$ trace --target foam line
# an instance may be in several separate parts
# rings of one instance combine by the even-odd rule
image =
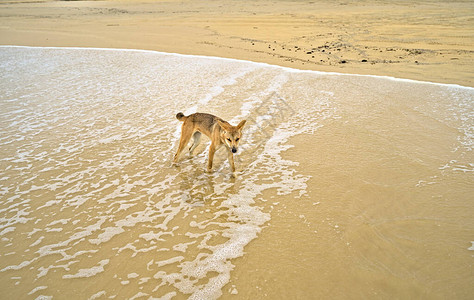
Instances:
[[[294,73],[304,73],[334,76],[345,76],[364,77],[385,79],[395,81],[411,83],[435,85],[449,87],[461,88],[470,90],[474,90],[474,87],[468,87],[457,84],[438,83],[411,79],[399,78],[389,76],[354,74],[335,72],[327,72],[311,70],[303,70],[294,68],[279,66],[261,62],[257,62],[239,59],[219,57],[214,56],[198,55],[185,54],[165,52],[152,50],[132,49],[108,48],[80,47],[48,47],[28,46],[6,45],[0,45],[0,48],[25,48],[42,49],[77,50],[122,51],[133,52],[150,53],[154,53],[171,56],[190,58],[204,58],[216,60],[221,60],[231,62],[241,62],[259,65],[259,66],[277,68]]]

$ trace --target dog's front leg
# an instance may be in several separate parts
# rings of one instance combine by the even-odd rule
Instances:
[[[232,172],[233,173],[235,172],[235,168],[234,163],[233,154],[232,152],[228,150],[227,153],[228,151],[228,161],[230,165]]]
[[[216,150],[216,147],[214,143],[211,143],[209,150],[208,166],[207,169],[208,172],[211,172],[212,168],[214,154]]]

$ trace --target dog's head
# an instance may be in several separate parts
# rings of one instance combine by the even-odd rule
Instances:
[[[241,121],[237,126],[233,126],[225,122],[218,120],[218,122],[219,126],[223,129],[221,133],[221,138],[223,142],[224,142],[226,146],[232,153],[236,153],[238,149],[238,146],[242,136],[242,129],[246,122],[246,120]]]

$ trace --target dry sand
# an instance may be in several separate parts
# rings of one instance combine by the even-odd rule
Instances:
[[[327,0],[305,1],[190,1],[40,1],[10,1],[0,3],[0,44],[7,45],[98,47],[144,49],[187,54],[206,55],[250,60],[301,69],[348,73],[382,75],[443,83],[454,83],[466,86],[474,86],[474,1],[443,2],[430,0],[422,1],[331,1]]]

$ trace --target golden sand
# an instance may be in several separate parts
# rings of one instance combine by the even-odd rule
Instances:
[[[96,47],[144,49],[186,54],[206,55],[250,60],[301,69],[360,74],[382,75],[443,83],[453,83],[473,87],[474,35],[474,5],[472,1],[415,1],[298,1],[177,1],[160,1],[12,1],[0,3],[0,44],[9,45]]]
[[[279,70],[251,72],[226,86],[226,74],[234,74],[223,66],[203,75],[170,68],[170,73],[182,77],[149,78],[130,87],[126,71],[133,70],[130,82],[147,75],[147,65],[130,63],[112,66],[110,97],[96,109],[92,100],[102,97],[103,88],[89,83],[103,82],[104,78],[78,72],[83,81],[70,84],[59,74],[52,74],[60,89],[50,88],[58,98],[81,98],[92,113],[84,118],[107,116],[99,125],[90,126],[75,114],[81,131],[95,140],[95,131],[107,126],[126,136],[117,126],[125,115],[135,128],[145,127],[145,135],[123,140],[108,137],[109,144],[91,143],[100,148],[84,158],[103,163],[97,153],[109,154],[122,147],[133,149],[139,162],[129,163],[127,172],[149,185],[162,182],[162,187],[170,196],[179,190],[188,193],[190,205],[204,203],[196,222],[227,221],[219,206],[220,198],[205,202],[219,190],[230,196],[245,190],[246,179],[256,177],[259,185],[277,182],[287,173],[267,172],[250,168],[258,155],[243,151],[239,156],[238,169],[247,171],[233,181],[219,173],[208,177],[203,173],[206,147],[201,145],[199,160],[184,160],[180,169],[164,168],[174,151],[171,137],[176,125],[174,114],[192,105],[230,120],[255,98],[271,97],[271,84],[276,83],[278,94],[290,104],[314,130],[295,135],[282,144],[295,146],[279,153],[280,161],[288,160],[292,176],[307,180],[306,194],[282,193],[276,188],[264,190],[253,207],[272,215],[258,236],[244,248],[245,255],[232,260],[230,278],[222,289],[223,299],[470,299],[474,291],[472,283],[473,214],[472,129],[472,89],[355,76],[324,76]],[[474,5],[472,1],[443,2],[439,1],[229,1],[12,1],[0,3],[0,45],[60,46],[147,49],[167,52],[237,58],[302,69],[347,73],[383,75],[426,81],[474,86],[473,64]],[[90,254],[92,263],[78,258],[73,267],[63,266],[39,279],[31,268],[56,264],[53,256],[13,273],[2,272],[1,286],[10,298],[21,298],[28,292],[35,297],[41,293],[58,296],[92,295],[131,298],[143,291],[155,297],[178,291],[175,285],[160,281],[160,271],[178,272],[178,260],[170,262],[162,253],[149,252],[137,261],[130,258],[130,249],[121,250],[128,242],[150,247],[140,236],[151,229],[134,222],[127,233],[97,248],[101,255]],[[83,219],[80,223],[68,223],[62,234],[52,231],[28,249],[0,257],[3,266],[17,264],[40,253],[36,249],[81,229],[88,222],[95,226],[97,214],[105,213],[96,234],[129,216],[110,190],[96,188],[97,184],[121,179],[117,168],[101,169],[86,180],[91,193],[99,193],[87,204],[91,210],[57,212],[51,205],[51,213],[38,219],[35,227],[48,229],[48,224],[66,212]],[[179,210],[169,226],[178,231],[168,239],[181,243],[189,227],[191,215]],[[52,100],[49,90],[27,85],[41,90],[31,92],[30,99],[47,111]],[[62,283],[63,274],[80,274],[80,270],[92,266],[99,276]],[[22,241],[17,245],[6,238],[9,247],[29,246],[25,236],[11,232],[12,239]],[[203,105],[198,103],[215,86],[223,89]],[[74,140],[77,128],[73,126],[58,133]],[[147,202],[164,206],[167,202],[155,195]],[[109,165],[127,163],[127,158],[112,157]],[[248,131],[243,143],[263,151],[247,140],[253,135]],[[96,209],[94,199],[112,198],[111,204],[98,202]],[[96,245],[84,240],[77,243],[87,249]],[[14,95],[18,92],[4,81],[5,90]],[[134,269],[150,281],[138,282]],[[256,120],[262,112],[252,107],[251,116]],[[197,253],[203,250],[197,242],[189,248]],[[144,224],[158,226],[161,219],[155,218]],[[190,293],[180,290],[177,299],[186,298]],[[116,217],[107,215],[109,208],[118,210]],[[141,85],[153,84],[150,95]],[[32,231],[29,223],[16,230]],[[18,148],[33,146],[17,140]],[[15,156],[19,150],[10,145],[9,151]],[[86,71],[94,67],[80,61],[75,66],[87,65]],[[71,172],[66,168],[57,170],[52,167],[52,172]],[[38,76],[50,86],[50,77]],[[57,150],[56,140],[47,152]],[[121,108],[114,112],[109,101]],[[139,200],[137,208],[150,204]],[[12,181],[11,196],[17,197]],[[226,160],[223,154],[216,166]],[[94,293],[107,289],[107,295]],[[124,85],[131,90],[123,95]],[[156,293],[157,283],[164,286]],[[211,273],[199,285],[216,274]]]

